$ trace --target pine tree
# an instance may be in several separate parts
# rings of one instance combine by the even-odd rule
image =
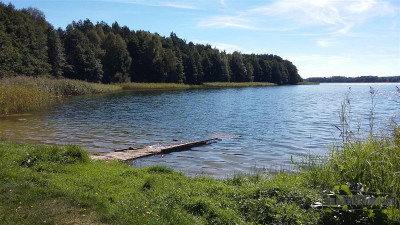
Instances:
[[[129,71],[131,64],[132,60],[127,50],[127,46],[125,42],[119,34],[115,35],[114,33],[109,33],[102,44],[103,49],[105,50],[105,54],[102,60],[103,67],[104,73],[103,80],[102,78],[103,83],[120,82],[129,82]]]
[[[48,51],[49,63],[51,66],[52,70],[52,74],[56,77],[62,77],[66,64],[65,54],[64,51],[65,51],[62,45],[58,34],[54,29],[53,27],[49,27],[47,34],[48,41]]]

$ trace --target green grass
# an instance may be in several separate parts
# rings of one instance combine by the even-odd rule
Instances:
[[[308,167],[303,170],[303,174],[312,187],[318,187],[326,192],[343,187],[345,189],[354,190],[360,193],[368,192],[373,193],[375,197],[380,197],[380,193],[389,193],[389,198],[395,199],[397,207],[387,210],[382,210],[381,206],[373,206],[365,210],[349,212],[347,211],[330,211],[330,216],[326,217],[338,223],[341,221],[356,221],[364,223],[387,224],[400,224],[400,210],[399,206],[400,194],[400,127],[397,127],[395,138],[383,137],[379,138],[371,137],[361,140],[350,139],[347,143],[337,146],[331,147],[329,152],[326,157],[307,161]]]
[[[46,105],[57,97],[63,97],[77,95],[82,95],[103,93],[117,91],[121,90],[121,87],[117,85],[107,85],[67,79],[61,79],[39,78],[19,76],[17,77],[4,78],[0,79],[0,116],[9,114],[22,113],[36,110]]]
[[[315,224],[321,217],[322,211],[310,208],[312,202],[319,199],[318,191],[298,185],[302,183],[301,177],[291,174],[280,174],[273,178],[264,177],[260,175],[246,176],[237,176],[231,179],[217,180],[207,177],[189,178],[168,168],[159,166],[137,169],[121,163],[115,162],[89,161],[85,151],[75,146],[52,147],[14,144],[0,141],[0,220],[7,224],[68,224],[77,223],[88,224],[93,223],[116,224],[237,224],[294,223]]]
[[[310,179],[316,186],[320,186],[324,188],[328,188],[340,184],[347,184],[350,188],[355,189],[360,185],[371,191],[377,191],[389,193],[394,193],[400,196],[400,146],[392,143],[391,139],[387,138],[383,138],[379,139],[370,137],[370,139],[358,141],[351,141],[342,147],[332,147],[328,155],[329,159],[326,163],[315,163],[309,170]]]
[[[297,173],[279,173],[273,176],[261,174],[238,175],[220,181],[209,177],[200,177],[190,178],[167,167],[157,166],[142,168],[133,168],[123,163],[115,162],[91,161],[86,151],[76,146],[66,146],[54,147],[0,142],[0,220],[7,224],[352,224],[356,223],[371,224],[399,224],[399,210],[357,211],[324,210],[311,207],[313,203],[322,201],[324,195],[338,185],[346,184],[353,188],[359,182],[370,191],[390,192],[398,195],[400,185],[399,172],[400,127],[394,138],[370,139],[346,144],[343,148],[332,147],[328,160],[321,164],[316,160],[308,160],[309,166]]]

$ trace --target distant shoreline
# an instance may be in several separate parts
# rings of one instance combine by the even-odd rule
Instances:
[[[329,83],[396,83],[400,82],[400,76],[389,76],[385,77],[371,76],[350,77],[339,76],[334,76],[330,77],[311,77],[303,80],[306,82],[310,82]]]

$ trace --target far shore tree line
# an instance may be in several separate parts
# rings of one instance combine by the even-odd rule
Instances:
[[[309,82],[330,83],[359,83],[380,82],[392,82],[390,83],[400,82],[400,76],[390,76],[386,77],[370,76],[349,77],[341,76],[333,76],[331,77],[313,77],[305,79],[305,81]]]
[[[70,23],[65,30],[60,28],[56,29],[46,20],[44,15],[40,10],[32,8],[17,10],[11,3],[7,5],[0,2],[0,78],[20,75],[62,77],[100,83],[145,82],[157,82],[199,84],[206,82],[268,82],[280,84],[295,84],[302,81],[295,65],[291,62],[275,55],[265,54],[243,54],[236,52],[229,54],[207,45],[188,43],[172,32],[169,37],[163,37],[158,34],[145,31],[134,31],[115,22],[111,26],[103,22],[92,23],[89,19]]]

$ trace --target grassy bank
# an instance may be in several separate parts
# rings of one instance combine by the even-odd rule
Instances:
[[[282,221],[289,223],[314,223],[321,219],[321,211],[310,208],[312,202],[318,200],[318,192],[301,185],[301,178],[288,174],[282,174],[273,179],[256,176],[242,176],[231,179],[217,180],[207,177],[189,178],[168,168],[159,166],[137,169],[115,162],[108,163],[90,161],[85,151],[78,147],[71,146],[61,147],[49,147],[15,144],[0,142],[0,179],[0,220],[8,224],[66,224],[70,222],[88,224],[94,223],[117,224],[229,224],[266,223]]]
[[[320,85],[320,83],[316,82],[299,82],[298,85]]]
[[[259,82],[241,82],[237,83],[227,82],[214,82],[212,83],[204,83],[204,86],[207,87],[260,87],[271,86],[275,86],[277,85],[273,83]]]
[[[0,141],[0,220],[7,224],[168,224],[356,224],[394,224],[399,223],[400,210],[362,210],[354,211],[330,209],[326,210],[318,209],[310,206],[314,203],[323,201],[323,197],[338,185],[347,185],[354,189],[358,183],[370,191],[391,192],[398,196],[400,184],[399,174],[400,168],[400,130],[397,129],[396,138],[370,139],[346,144],[342,149],[332,148],[328,159],[322,164],[315,160],[308,161],[309,166],[298,173],[280,173],[275,176],[269,176],[260,174],[246,175],[220,180],[207,177],[189,178],[166,167],[155,166],[146,168],[135,168],[116,162],[91,161],[84,150],[76,146],[52,147],[16,144]]]
[[[66,79],[60,79],[38,78],[18,76],[20,77],[4,78],[0,79],[0,116],[10,114],[27,112],[38,109],[46,105],[57,97],[103,93],[117,91],[121,90],[121,87],[116,85],[109,85],[90,83],[81,81]]]

